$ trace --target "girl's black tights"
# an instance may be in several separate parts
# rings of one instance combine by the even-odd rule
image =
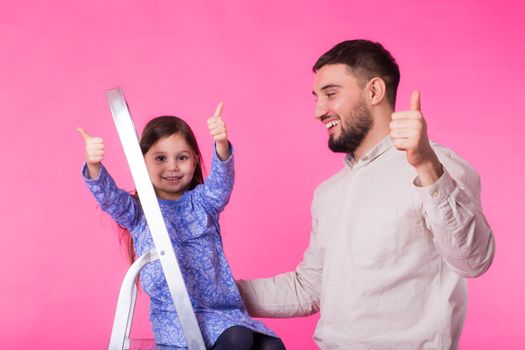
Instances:
[[[243,326],[234,326],[225,330],[219,337],[214,345],[213,350],[285,350],[285,347],[282,341],[278,338],[255,332]]]

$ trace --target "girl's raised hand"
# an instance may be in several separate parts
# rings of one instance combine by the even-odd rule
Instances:
[[[224,105],[221,101],[217,107],[213,116],[207,120],[208,126],[211,136],[213,137],[216,144],[216,148],[219,159],[224,160],[228,159],[230,156],[229,142],[228,141],[226,126],[224,121],[222,118],[222,110]]]
[[[94,179],[98,177],[100,170],[100,164],[104,157],[104,146],[103,139],[99,137],[93,137],[88,134],[85,130],[81,128],[75,129],[81,134],[84,140],[85,144],[85,159],[87,167],[89,172],[90,178]]]

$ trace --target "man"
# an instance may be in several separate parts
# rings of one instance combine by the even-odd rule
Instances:
[[[296,270],[270,278],[238,282],[245,303],[251,315],[262,317],[282,317],[305,316],[320,311],[321,315],[313,339],[321,349],[456,349],[465,317],[467,301],[467,277],[476,277],[485,272],[491,264],[494,253],[494,239],[481,209],[479,177],[473,168],[451,150],[429,141],[417,91],[412,94],[409,111],[393,112],[400,75],[395,59],[380,44],[362,40],[341,42],[318,59],[313,68],[315,75],[313,92],[316,97],[316,116],[328,130],[330,150],[347,154],[344,168],[317,187],[312,204],[312,229],[309,246]]]

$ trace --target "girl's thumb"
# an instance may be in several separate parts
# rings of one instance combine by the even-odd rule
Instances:
[[[84,139],[84,141],[88,141],[91,137],[83,128],[77,127],[76,130],[81,134]]]

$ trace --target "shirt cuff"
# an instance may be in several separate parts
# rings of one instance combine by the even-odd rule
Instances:
[[[103,170],[105,173],[105,169],[103,165],[101,163],[100,166],[100,170],[97,178],[93,179],[90,177],[88,167],[87,169],[87,164],[85,161],[81,169],[81,173],[83,178],[86,182],[94,181],[98,181],[101,177]]]
[[[443,167],[443,173],[441,177],[433,184],[429,186],[422,187],[419,178],[416,178],[413,182],[415,188],[420,197],[424,203],[431,203],[437,205],[441,203],[446,200],[455,189],[457,185],[445,167]]]
[[[214,143],[213,150],[213,160],[218,161],[222,163],[230,163],[233,157],[233,147],[229,140],[228,142],[230,154],[229,158],[225,160],[221,160],[218,156],[217,150],[216,147],[216,143]]]

